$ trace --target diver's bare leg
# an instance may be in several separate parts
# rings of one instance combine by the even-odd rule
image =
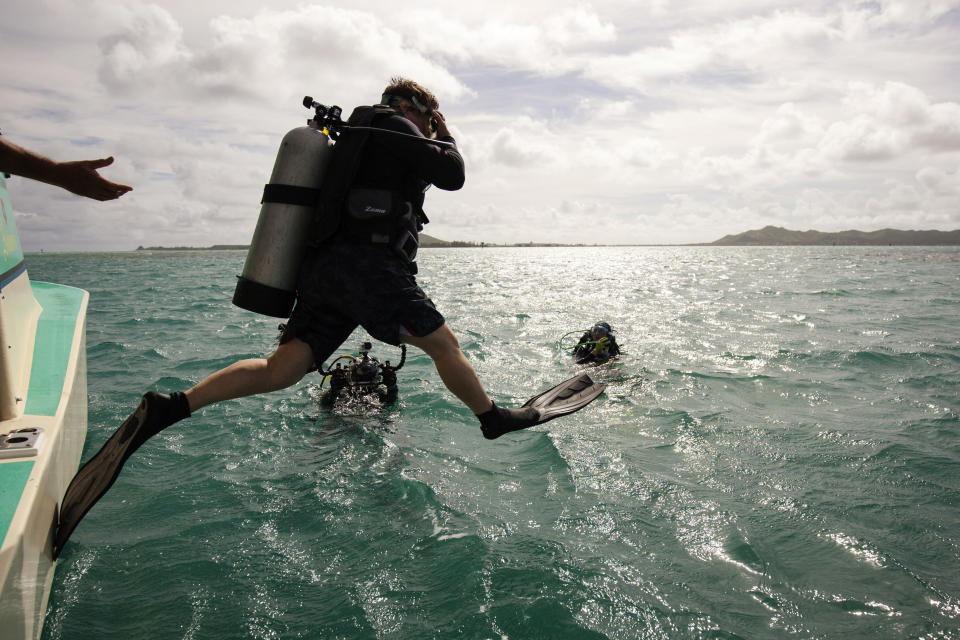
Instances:
[[[290,386],[300,380],[312,366],[313,358],[311,348],[297,338],[282,345],[268,358],[243,360],[211,375],[185,393],[175,392],[169,395],[152,392],[145,394],[139,406],[94,456],[83,465],[69,485],[61,502],[59,519],[53,545],[53,552],[56,557],[82,518],[109,489],[117,478],[126,460],[147,440],[169,426],[189,416],[191,412],[214,402],[281,389]]]
[[[268,358],[247,359],[239,361],[209,376],[185,393],[192,412],[215,402],[283,389],[297,383],[313,367],[313,354],[308,344],[296,338],[279,346]]]
[[[420,348],[432,358],[439,374],[446,387],[474,413],[479,415],[492,409],[493,403],[485,391],[474,369],[464,355],[454,334],[446,323],[438,329],[426,336],[403,336],[401,341]]]

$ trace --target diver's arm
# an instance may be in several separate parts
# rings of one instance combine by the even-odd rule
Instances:
[[[112,164],[113,158],[67,162],[58,162],[27,150],[0,137],[0,171],[36,180],[61,187],[75,194],[102,201],[116,199],[133,188],[127,186],[110,182],[98,174],[96,170]]]
[[[465,180],[465,171],[463,158],[456,148],[454,138],[449,135],[437,139],[454,144],[454,146],[430,144],[414,124],[402,116],[390,116],[377,124],[382,128],[415,136],[421,140],[388,135],[379,140],[385,147],[409,163],[414,173],[421,179],[434,185],[438,188],[451,191],[461,189]],[[447,130],[444,123],[443,130]]]
[[[611,356],[621,355],[621,351],[617,342],[616,343],[616,339],[611,336],[610,341],[609,351]]]
[[[583,354],[589,352],[589,345],[586,345],[589,339],[589,332],[584,334],[583,334],[574,349],[573,355],[578,357]]]

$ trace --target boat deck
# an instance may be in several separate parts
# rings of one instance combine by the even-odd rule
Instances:
[[[0,422],[0,435],[28,428],[35,446],[15,446],[0,450],[0,585],[2,592],[0,607],[0,628],[4,629],[4,638],[38,638],[41,630],[55,565],[50,552],[57,505],[78,466],[87,429],[85,323],[88,295],[86,291],[67,286],[30,281],[30,289],[42,309],[33,336],[32,357],[23,414]],[[13,439],[23,439],[19,433]]]

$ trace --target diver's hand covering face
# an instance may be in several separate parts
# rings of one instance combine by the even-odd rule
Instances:
[[[431,119],[435,126],[434,134],[429,137],[435,138],[440,137],[452,137],[446,123],[445,118],[439,111],[433,110],[431,113]]]

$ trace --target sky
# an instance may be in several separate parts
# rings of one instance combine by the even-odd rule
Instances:
[[[444,240],[624,244],[694,244],[769,225],[801,230],[960,229],[960,0],[804,1],[531,0],[472,3],[368,0],[363,3],[226,0],[5,0],[0,31],[0,130],[10,140],[59,161],[115,156],[104,176],[135,188],[116,202],[99,203],[14,176],[8,183],[24,250],[131,250],[139,246],[202,246],[249,243],[280,140],[287,131],[307,123],[303,95],[349,110],[375,101],[394,74],[409,77],[432,89],[465,158],[467,181],[460,191],[429,190],[425,209],[431,221],[424,232]]]

